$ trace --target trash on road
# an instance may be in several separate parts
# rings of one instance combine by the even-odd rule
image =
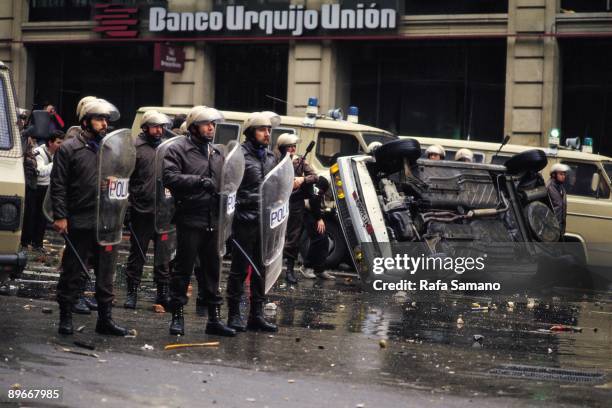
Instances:
[[[148,344],[144,344],[141,348],[143,350],[148,350],[146,351],[154,350],[154,347]]]
[[[95,350],[95,345],[90,343],[78,340],[75,340],[73,344],[79,347],[80,347],[91,350]]]

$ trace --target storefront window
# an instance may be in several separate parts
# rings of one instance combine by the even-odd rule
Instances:
[[[405,0],[405,15],[415,14],[419,15],[434,14],[471,14],[494,13],[507,13],[508,7],[508,0]]]
[[[612,12],[612,0],[561,0],[561,12]]]
[[[29,5],[29,21],[33,22],[40,21],[85,21],[91,19],[93,6],[95,4],[102,4],[107,3],[117,5],[121,5],[138,7],[161,6],[167,6],[168,0],[30,0]]]
[[[561,134],[563,139],[579,137],[583,139],[588,138],[593,139],[593,152],[608,156],[612,155],[612,91],[612,40],[608,39],[560,39],[562,79],[562,120]]]
[[[370,43],[348,46],[351,69],[349,82],[342,85],[349,89],[351,104],[358,106],[360,111],[360,122],[378,127],[403,136],[421,136],[498,142],[502,139],[504,122],[506,40],[477,40],[471,41],[437,41],[407,42],[392,44]]]

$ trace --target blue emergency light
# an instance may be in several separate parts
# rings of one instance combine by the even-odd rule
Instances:
[[[354,106],[349,106],[348,109],[347,121],[353,123],[358,123],[358,116],[359,112],[358,107]]]

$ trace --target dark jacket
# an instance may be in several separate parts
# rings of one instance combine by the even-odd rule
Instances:
[[[558,183],[552,178],[547,182],[547,188],[550,199],[553,206],[554,213],[560,225],[561,229],[561,237],[565,233],[566,227],[567,205],[567,194],[565,189],[563,185]]]
[[[80,229],[93,229],[95,225],[95,212],[97,188],[97,150],[87,143],[82,133],[76,137],[68,139],[63,143],[55,154],[50,182],[50,192],[52,201],[54,220],[68,218],[69,228]]]
[[[257,149],[252,142],[248,141],[241,145],[245,160],[245,172],[240,186],[237,192],[235,221],[256,222],[259,218],[259,188],[265,177],[276,165],[278,161],[274,154],[268,149],[264,149],[263,159],[259,158]]]
[[[134,143],[136,150],[136,162],[134,171],[130,177],[129,188],[129,202],[133,210],[142,213],[154,213],[155,207],[155,156],[156,148],[150,144],[145,133],[139,134]]]
[[[195,142],[192,136],[187,136],[169,146],[164,159],[163,180],[164,186],[170,190],[175,201],[176,209],[174,220],[177,224],[182,224],[194,228],[217,227],[219,201],[216,193],[205,190],[203,180],[212,180],[215,186],[219,186],[224,159],[223,151],[214,145],[202,144]],[[208,158],[206,152],[206,147],[210,145],[210,154]]]
[[[294,168],[295,177],[304,177],[304,181],[300,188],[293,191],[290,197],[291,202],[301,201],[302,202],[307,199],[312,195],[312,188],[318,179],[318,177],[314,171],[306,161],[301,164],[301,157],[295,157],[292,163]]]

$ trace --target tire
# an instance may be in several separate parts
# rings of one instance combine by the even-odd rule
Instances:
[[[531,149],[515,155],[506,161],[505,165],[510,174],[518,174],[524,172],[538,172],[545,168],[547,164],[547,158],[545,152],[539,149]]]
[[[348,254],[346,244],[339,225],[337,223],[333,217],[325,217],[326,228],[326,232],[329,242],[329,251],[325,263],[325,269],[337,269],[340,263],[344,262]],[[310,241],[307,232],[304,231],[301,238],[299,253],[303,260],[305,260],[308,252]]]
[[[411,166],[421,157],[421,148],[419,142],[413,139],[401,139],[392,141],[381,146],[375,150],[374,155],[379,170],[388,174],[400,171],[403,167],[403,160],[406,159]]]

